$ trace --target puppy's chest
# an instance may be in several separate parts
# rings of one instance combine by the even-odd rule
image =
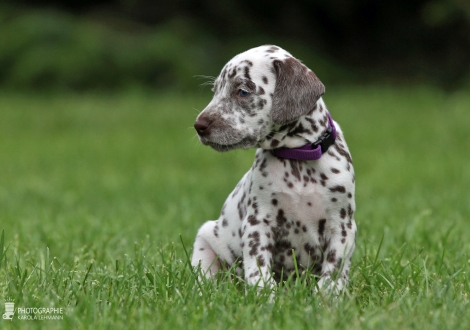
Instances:
[[[321,193],[314,187],[299,187],[298,191],[275,190],[271,191],[266,191],[266,195],[259,191],[257,193],[257,198],[263,206],[259,207],[258,211],[254,210],[251,213],[249,207],[247,214],[248,218],[252,214],[267,225],[266,229],[274,234],[274,241],[278,242],[283,240],[294,241],[304,241],[304,236],[310,236],[312,232],[312,228],[317,226],[319,220],[325,217],[326,208],[325,201]]]
[[[321,183],[322,177],[314,167],[305,165],[295,161],[282,160],[274,162],[267,162],[266,166],[261,165],[252,167],[250,196],[249,200],[257,199],[259,204],[258,208],[254,210],[256,216],[262,218],[274,228],[279,228],[280,233],[291,229],[296,234],[300,234],[307,231],[304,229],[325,216],[326,202],[327,204],[325,187]]]

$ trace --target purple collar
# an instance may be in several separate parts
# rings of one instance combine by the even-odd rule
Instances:
[[[327,113],[329,125],[327,129],[323,135],[316,141],[314,143],[308,144],[298,148],[287,148],[283,147],[271,150],[273,155],[279,158],[284,158],[298,160],[317,160],[321,158],[321,157],[335,141],[337,134],[336,129],[330,114]]]

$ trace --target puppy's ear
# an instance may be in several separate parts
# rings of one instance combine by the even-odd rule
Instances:
[[[313,72],[296,59],[291,57],[284,60],[276,60],[273,62],[274,70],[277,78],[273,97],[272,114],[271,112],[272,119],[275,124],[283,125],[291,122],[308,113],[315,105],[318,100],[325,92],[325,87]]]

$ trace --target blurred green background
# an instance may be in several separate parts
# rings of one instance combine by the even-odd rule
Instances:
[[[388,1],[354,0],[278,1],[174,0],[66,1],[0,0],[0,315],[7,297],[13,297],[17,307],[67,307],[64,321],[47,323],[50,329],[310,329],[312,324],[324,329],[470,329],[470,225],[468,152],[470,148],[470,0],[404,0]],[[196,115],[211,99],[210,89],[199,86],[208,80],[197,75],[217,76],[224,64],[236,54],[262,44],[278,44],[306,63],[326,85],[325,103],[344,131],[354,160],[357,183],[356,191],[358,235],[349,288],[350,298],[333,305],[304,291],[300,284],[277,292],[274,306],[244,294],[246,288],[223,281],[200,287],[187,266],[184,245],[190,255],[196,232],[204,221],[217,218],[224,200],[252,164],[254,150],[219,153],[199,143],[193,126]],[[1,322],[6,329],[18,329],[19,320]],[[23,322],[30,329],[42,329],[43,323]]]
[[[7,0],[0,3],[0,86],[8,89],[33,90],[53,89],[79,91],[99,89],[110,90],[137,86],[155,89],[194,90],[198,83],[196,75],[216,76],[224,63],[237,53],[261,44],[279,44],[309,65],[325,84],[386,83],[425,83],[449,90],[470,86],[470,2],[466,0],[417,0],[413,1],[337,0],[248,1],[206,0],[193,1],[177,0],[121,0],[81,1],[73,0],[19,1]]]

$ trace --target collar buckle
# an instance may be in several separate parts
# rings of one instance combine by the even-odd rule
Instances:
[[[326,153],[329,147],[334,144],[335,140],[335,138],[333,132],[333,127],[329,126],[325,132],[318,140],[311,144],[313,150],[314,149],[315,149],[320,145],[322,153]]]

